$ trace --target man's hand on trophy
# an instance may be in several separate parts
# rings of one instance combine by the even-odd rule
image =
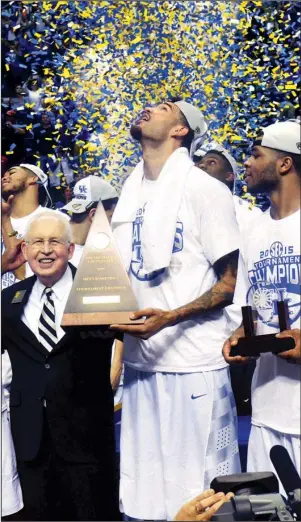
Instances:
[[[230,355],[232,347],[237,345],[239,338],[244,337],[245,337],[245,334],[244,329],[241,325],[241,327],[234,331],[230,338],[226,340],[223,346],[222,352],[225,359],[228,364],[239,364],[248,363],[251,358],[249,357],[242,356],[238,355],[236,356],[232,356]]]
[[[148,339],[164,328],[168,326],[172,326],[173,322],[173,318],[172,311],[167,311],[159,309],[149,308],[135,312],[129,317],[133,320],[141,319],[141,318],[145,317],[145,321],[143,324],[123,325],[111,324],[110,329],[126,333],[135,337],[138,337],[145,340]]]
[[[300,337],[300,333],[301,333],[300,329],[295,329],[291,330],[285,330],[277,334],[276,337],[281,339],[288,337],[292,337],[295,342],[295,347],[282,353],[278,353],[277,356],[285,360],[289,363],[301,365],[301,354]]]

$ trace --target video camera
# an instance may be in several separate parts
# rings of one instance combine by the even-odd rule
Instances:
[[[248,473],[243,473],[216,477],[209,486],[217,492],[233,492],[234,495],[229,502],[224,503],[211,519],[213,521],[219,521],[223,522],[264,520],[286,521],[301,520],[301,479],[287,451],[284,447],[276,445],[270,450],[270,457],[276,471],[287,495],[287,500],[279,493],[279,486],[278,481],[274,473],[270,472]]]

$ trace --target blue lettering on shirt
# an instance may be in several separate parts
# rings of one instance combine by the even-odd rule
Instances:
[[[248,304],[254,305],[258,313],[260,320],[266,325],[274,328],[279,326],[277,308],[276,304],[278,300],[283,300],[287,302],[289,314],[289,321],[291,326],[301,315],[300,291],[300,254],[294,254],[294,246],[290,245],[288,246],[284,245],[280,242],[274,242],[269,249],[260,252],[260,260],[254,263],[252,269],[248,271],[248,276],[251,286],[248,291],[247,296],[247,300]]]
[[[153,280],[164,273],[165,268],[146,274],[143,269],[143,260],[141,244],[141,232],[143,224],[145,208],[146,208],[146,203],[143,208],[138,209],[136,216],[135,222],[133,224],[132,247],[132,257],[130,269],[131,273],[140,281],[149,281]],[[183,250],[183,232],[184,228],[182,222],[178,221],[176,225],[176,231],[174,241],[173,249],[172,253],[176,253]]]

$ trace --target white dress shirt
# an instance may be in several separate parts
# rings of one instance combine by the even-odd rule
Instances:
[[[46,297],[44,291],[46,287],[37,279],[33,287],[27,303],[24,308],[21,319],[23,322],[32,332],[40,343],[40,337],[38,329],[40,317],[42,312]],[[63,276],[52,288],[53,291],[52,296],[54,304],[56,329],[58,340],[61,340],[65,333],[61,326],[62,317],[72,285],[73,281],[72,273],[70,267],[68,266]]]

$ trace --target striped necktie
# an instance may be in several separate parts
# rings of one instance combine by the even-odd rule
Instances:
[[[50,352],[56,345],[58,341],[55,322],[55,310],[52,295],[53,292],[51,288],[46,288],[45,291],[46,298],[40,318],[38,328],[40,339],[41,344]]]

